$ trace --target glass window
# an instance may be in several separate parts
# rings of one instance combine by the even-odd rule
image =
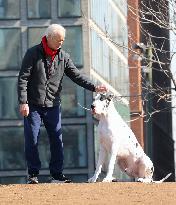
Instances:
[[[109,10],[109,1],[107,0],[92,0],[90,1],[91,5],[91,17],[102,30],[109,33],[108,30],[109,30],[109,26],[111,21],[112,20],[108,18]]]
[[[58,0],[58,16],[61,17],[77,17],[81,16],[81,7],[80,0]]]
[[[85,102],[84,89],[72,82],[69,78],[65,77],[64,78],[63,85],[63,89],[61,98],[62,102],[62,117],[69,117],[84,116],[85,114],[85,109],[84,109],[80,106],[85,106]]]
[[[21,59],[21,44],[20,33],[20,29],[12,28],[1,28],[0,31],[0,70],[10,69],[8,70],[17,69],[21,68],[20,67]]]
[[[86,167],[87,165],[87,152],[86,133],[86,127],[82,125],[66,125],[62,126],[63,137],[64,151],[64,168],[75,168]],[[42,164],[42,168],[48,168],[49,167],[50,153],[49,143],[45,128],[43,127],[42,126],[40,139],[39,143],[39,147],[40,159]]]
[[[73,168],[86,167],[87,165],[87,152],[86,133],[86,126],[80,125],[67,125],[63,126],[63,134],[64,152],[64,159],[65,159],[64,163],[64,167],[67,168]]]
[[[21,127],[1,127],[0,130],[0,170],[13,170],[24,169],[26,168],[25,164],[24,155],[24,143],[23,128]]]
[[[51,16],[51,0],[29,0],[27,1],[28,5],[28,18],[50,18]]]
[[[129,95],[129,74],[128,65],[124,62],[123,58],[119,57],[119,55],[106,44],[106,42],[101,39],[96,32],[92,30],[91,32],[92,58],[92,68],[108,82],[110,82],[113,87],[120,93],[122,93],[125,95]]]
[[[66,29],[66,35],[65,40],[63,45],[63,49],[69,53],[75,65],[79,67],[83,66],[83,51],[82,34],[82,27],[80,26],[71,26],[69,27],[65,27]]]
[[[18,104],[17,95],[17,78],[15,77],[0,77],[0,119],[17,119],[20,117]]]
[[[2,127],[0,130],[0,170],[9,170],[26,169],[24,155],[24,140],[23,127]],[[64,154],[64,168],[72,168],[87,167],[87,155],[86,132],[86,127],[82,125],[66,125],[62,126],[63,132]],[[48,139],[45,128],[43,126],[41,129],[41,134],[39,142],[39,149],[40,159],[42,164],[42,168],[49,169],[50,152],[50,148]]]
[[[30,27],[32,28],[28,28],[28,48],[29,48],[35,45],[40,43],[42,39],[42,38],[44,35],[46,28],[47,27]]]
[[[127,22],[127,17],[117,10],[115,8],[108,0],[92,0],[90,1],[91,5],[91,17],[100,28],[106,33],[111,36],[112,40],[119,45],[128,46],[128,39]],[[117,2],[119,6],[120,4],[120,8],[123,8],[127,10],[127,0],[115,0],[116,4]],[[123,48],[118,47],[118,49],[120,49],[124,53]]]
[[[127,0],[113,0],[115,3],[126,16],[127,14]]]
[[[20,14],[19,9],[20,8],[19,5],[20,0],[0,0],[0,19],[19,19]]]

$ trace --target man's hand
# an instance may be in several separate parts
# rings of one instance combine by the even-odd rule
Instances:
[[[20,108],[18,109],[20,109],[20,113],[22,116],[27,117],[29,113],[29,108],[28,104],[20,104]]]
[[[96,86],[95,91],[96,92],[107,92],[108,91],[107,87],[103,85],[98,85],[100,86]]]

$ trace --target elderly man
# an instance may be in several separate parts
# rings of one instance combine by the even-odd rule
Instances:
[[[63,150],[61,126],[61,119],[60,96],[62,88],[62,80],[65,73],[68,77],[73,81],[80,86],[93,92],[101,92],[106,91],[106,86],[96,86],[89,81],[86,77],[82,75],[74,65],[68,54],[61,49],[65,36],[65,28],[57,24],[52,24],[47,28],[46,33],[40,44],[28,49],[23,59],[21,68],[18,79],[18,96],[20,107],[20,112],[24,119],[25,150],[25,154],[28,170],[28,184],[37,184],[39,171],[41,167],[38,150],[38,141],[40,128],[42,120],[47,131],[49,139],[51,156],[49,167],[51,176],[51,182],[56,183],[67,183],[71,181],[63,175]]]

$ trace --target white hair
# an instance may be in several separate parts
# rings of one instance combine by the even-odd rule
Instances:
[[[50,36],[53,37],[58,33],[60,33],[64,35],[65,38],[65,35],[66,31],[64,27],[58,24],[52,24],[46,29],[45,33],[46,37]]]

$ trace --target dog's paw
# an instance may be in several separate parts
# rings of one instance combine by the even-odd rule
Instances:
[[[137,182],[146,183],[151,183],[153,180],[149,178],[139,178],[138,177]]]
[[[111,182],[115,179],[113,177],[105,177],[102,182]]]
[[[95,183],[96,182],[96,178],[94,177],[88,179],[88,183]]]
[[[144,179],[143,178],[139,178],[135,181],[138,182],[143,183]]]

